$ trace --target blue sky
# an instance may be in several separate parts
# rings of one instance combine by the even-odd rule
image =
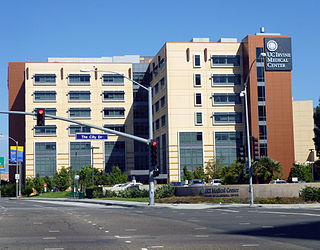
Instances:
[[[0,16],[0,87],[1,91],[0,104],[0,110],[8,110],[7,76],[8,62],[18,62],[22,61],[45,62],[48,57],[95,57],[134,54],[149,56],[154,55],[166,41],[188,41],[193,37],[210,37],[210,41],[216,41],[222,37],[236,37],[239,41],[247,35],[259,32],[259,27],[264,26],[266,32],[273,32],[291,36],[293,56],[292,87],[294,100],[312,100],[316,107],[320,94],[320,81],[316,73],[319,69],[320,52],[319,48],[320,34],[319,29],[320,19],[319,15],[320,1],[316,0],[295,1],[289,0],[270,0],[266,1],[252,0],[230,0],[226,1],[216,0],[182,0],[164,0],[160,1],[148,0],[138,0],[134,1],[124,0],[111,1],[105,0],[57,0],[53,1],[33,0],[23,1],[19,0],[1,1]],[[0,115],[0,133],[8,135],[8,124],[7,115]],[[0,139],[0,155],[5,155],[7,150],[7,140]]]

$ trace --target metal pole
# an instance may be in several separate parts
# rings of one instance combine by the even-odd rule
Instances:
[[[19,198],[23,197],[22,196],[21,191],[21,187],[22,173],[22,167],[20,162],[19,165]]]
[[[16,174],[18,174],[18,141],[16,141]],[[18,179],[16,179],[16,199],[18,199],[18,190],[19,192],[18,187]]]
[[[93,155],[94,147],[91,147],[92,153],[91,158],[92,156],[92,165],[91,163],[92,167],[92,187],[94,184],[94,173],[93,160]]]
[[[148,147],[149,165],[149,204],[150,206],[154,206],[155,205],[154,198],[154,185],[153,170],[151,160],[151,142],[153,138],[153,133],[152,114],[152,88],[150,87],[148,87],[148,110],[149,116],[148,114],[149,128],[149,142]]]

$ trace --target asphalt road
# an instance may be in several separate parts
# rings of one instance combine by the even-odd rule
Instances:
[[[248,207],[232,208],[187,209],[156,207],[131,207],[76,203],[70,202],[27,200],[16,200],[0,199],[0,249],[138,249],[142,250],[151,249],[320,249],[320,208],[298,209]]]

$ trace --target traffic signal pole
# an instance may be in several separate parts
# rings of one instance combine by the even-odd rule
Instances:
[[[154,196],[154,179],[153,174],[152,157],[151,146],[152,148],[153,133],[152,114],[152,88],[150,87],[148,87],[148,110],[149,130],[149,141],[148,145],[149,159],[149,204],[150,206],[154,206],[155,205]]]

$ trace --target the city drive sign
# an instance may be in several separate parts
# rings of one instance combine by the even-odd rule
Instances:
[[[265,46],[266,57],[265,60],[265,69],[268,71],[291,71],[292,69],[292,57],[291,42],[291,38],[268,37],[267,37],[264,38]]]

